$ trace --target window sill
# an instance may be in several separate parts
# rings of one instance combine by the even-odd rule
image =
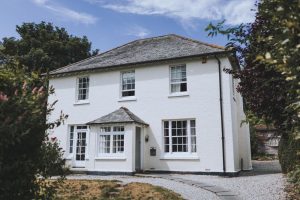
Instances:
[[[161,157],[160,156],[160,160],[199,160],[201,159],[197,156],[191,155],[184,156],[183,154],[182,156],[178,155],[166,155]]]
[[[95,160],[125,160],[128,158],[124,157],[115,157],[111,156],[113,157],[95,157]]]
[[[135,96],[132,96],[128,97],[122,97],[117,101],[120,102],[133,101],[137,101],[137,98]]]
[[[173,93],[168,96],[168,98],[181,97],[185,97],[189,96],[189,93],[187,92],[181,92],[179,93]]]
[[[90,102],[88,101],[77,101],[79,102],[75,102],[74,105],[79,105],[90,104]]]

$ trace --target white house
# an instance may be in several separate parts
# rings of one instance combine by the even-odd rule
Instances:
[[[51,78],[49,82],[55,89],[55,94],[49,97],[49,103],[58,100],[54,111],[50,117],[50,121],[57,119],[62,111],[69,116],[65,124],[57,128],[50,133],[51,137],[56,137],[65,152],[64,156],[72,170],[82,170],[88,173],[133,173],[139,171],[202,173],[219,174],[235,174],[242,170],[252,170],[249,131],[248,125],[241,122],[244,117],[242,97],[235,90],[235,83],[231,75],[224,72],[224,68],[238,67],[231,52],[224,50],[224,48],[172,34],[163,36],[137,40],[92,57],[56,70],[51,72]]]

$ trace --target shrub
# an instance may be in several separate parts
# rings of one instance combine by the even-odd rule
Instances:
[[[5,69],[0,69],[0,133],[1,137],[0,144],[0,199],[51,199],[59,182],[64,178],[64,160],[61,158],[62,152],[55,141],[49,141],[47,131],[49,128],[53,128],[59,125],[66,116],[62,115],[58,120],[52,123],[46,123],[46,116],[52,111],[55,103],[48,105],[47,100],[48,94],[53,92],[53,89],[47,87],[47,79],[42,80],[35,74],[28,76],[21,71],[13,71]],[[46,180],[54,174],[58,174],[62,178],[52,184]]]
[[[296,165],[299,164],[300,164],[300,156],[297,152],[300,148],[300,140],[295,140],[293,136],[292,135],[284,134],[281,138],[279,145],[278,154],[278,155],[282,170],[283,173],[286,173],[294,170]]]
[[[297,188],[298,189],[297,191],[300,195],[300,165],[297,165],[295,169],[295,170],[292,171],[288,173],[288,181],[294,184]]]

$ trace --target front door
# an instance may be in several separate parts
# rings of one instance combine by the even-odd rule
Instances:
[[[85,167],[85,163],[86,145],[86,141],[87,131],[81,130],[77,130],[77,134],[75,136],[76,145],[75,160],[75,167]]]
[[[135,171],[141,171],[142,167],[141,166],[141,129],[140,127],[136,127],[136,134],[135,151]]]

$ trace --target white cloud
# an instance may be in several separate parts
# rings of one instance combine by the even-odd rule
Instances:
[[[235,25],[241,23],[245,23],[254,21],[254,12],[251,11],[254,7],[255,0],[121,0],[86,0],[87,2],[92,3],[97,3],[102,7],[110,9],[118,12],[127,13],[137,14],[142,15],[161,15],[176,19],[180,21],[180,22],[191,23],[194,21],[205,19],[206,20],[219,20],[226,19],[226,23],[231,25]]]
[[[130,27],[127,32],[127,35],[133,36],[139,38],[144,38],[150,35],[150,31],[147,29],[143,27],[137,25],[133,25],[135,26]]]
[[[63,17],[63,19],[72,20],[80,23],[87,24],[92,24],[96,23],[97,19],[97,18],[89,14],[75,11],[73,10],[54,3],[49,0],[32,0],[34,3],[51,11],[55,14],[61,17]]]

